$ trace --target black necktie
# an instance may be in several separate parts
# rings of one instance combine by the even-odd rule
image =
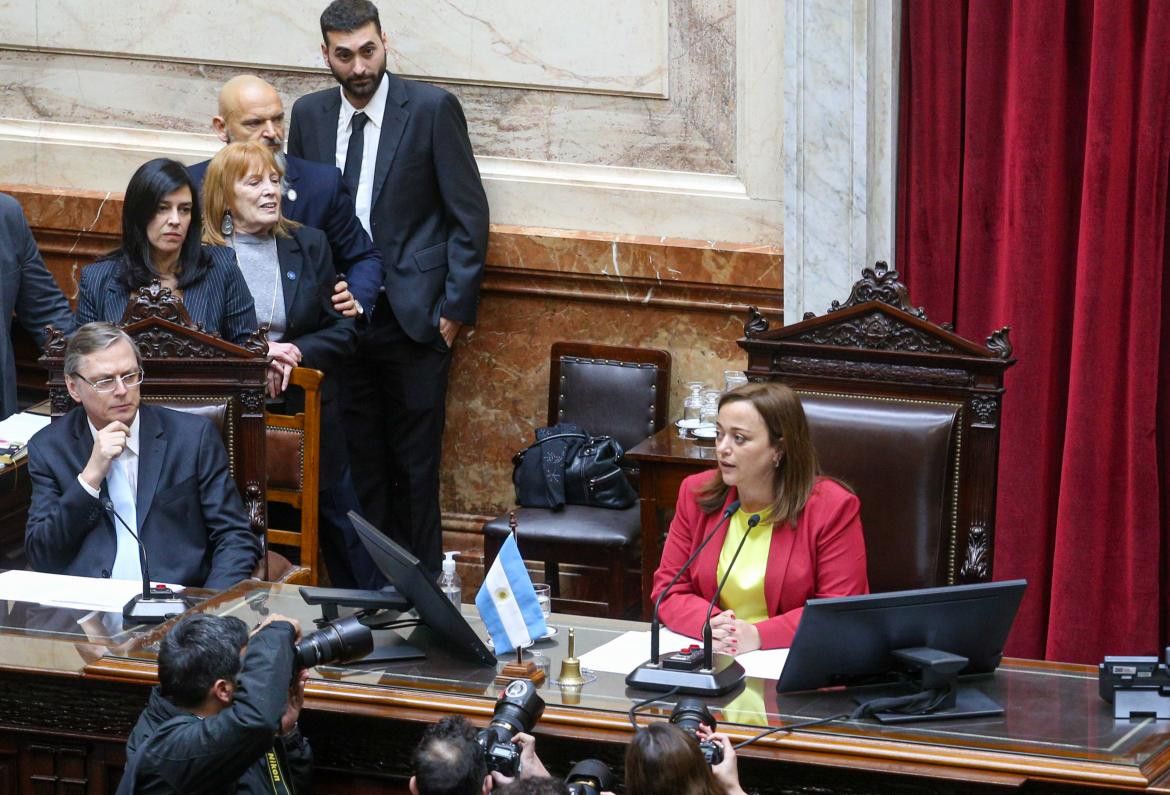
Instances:
[[[364,127],[369,118],[361,111],[356,111],[353,115],[351,122],[351,131],[346,154],[345,167],[343,173],[343,182],[349,190],[352,197],[356,200],[362,165],[364,145]]]

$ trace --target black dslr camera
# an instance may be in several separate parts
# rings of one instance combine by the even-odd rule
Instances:
[[[295,665],[294,674],[301,669],[336,663],[344,663],[359,659],[370,653],[374,647],[371,629],[360,622],[357,616],[350,616],[326,624],[319,629],[303,637],[296,647]]]
[[[702,725],[707,725],[713,732],[718,725],[706,705],[700,700],[693,698],[683,698],[677,702],[670,717],[670,723],[675,724],[698,739],[698,728]],[[717,742],[699,740],[698,745],[707,763],[712,766],[720,764],[723,760],[723,746]]]
[[[604,791],[613,791],[615,782],[613,771],[609,766],[597,759],[585,759],[574,765],[565,780],[568,791],[573,795],[599,795]]]
[[[492,719],[488,726],[477,734],[477,742],[483,750],[489,771],[497,771],[508,777],[516,777],[520,771],[520,749],[512,743],[512,738],[519,732],[530,733],[544,711],[545,703],[538,694],[534,685],[528,680],[519,679],[511,682],[504,691],[496,705]]]

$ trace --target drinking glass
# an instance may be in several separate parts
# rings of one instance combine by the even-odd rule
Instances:
[[[547,621],[551,613],[551,585],[544,583],[534,583],[533,586],[543,615]]]
[[[748,383],[747,375],[740,371],[732,371],[728,370],[724,372],[724,393]]]

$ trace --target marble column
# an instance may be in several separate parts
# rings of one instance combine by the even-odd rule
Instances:
[[[785,0],[784,259],[785,323],[798,322],[808,310],[821,315],[833,300],[844,300],[862,268],[882,259],[893,264],[896,170],[897,93],[901,3],[896,0]]]

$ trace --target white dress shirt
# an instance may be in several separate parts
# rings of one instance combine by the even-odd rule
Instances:
[[[119,515],[137,531],[140,526],[133,505],[137,500],[140,441],[140,416],[137,412],[130,426],[126,447],[121,454],[111,462],[111,468],[105,480],[110,481],[112,492],[119,488],[115,481],[120,480],[128,486],[131,505],[118,511]],[[111,575],[114,579],[138,579],[142,576],[138,542],[116,518],[112,517],[116,534],[116,553]],[[79,472],[78,481],[85,491],[96,499],[100,499],[100,490],[89,485]],[[92,422],[86,420],[95,443],[99,432]],[[113,503],[119,501],[112,496]]]
[[[363,156],[357,192],[355,199],[357,217],[367,233],[373,238],[370,221],[373,183],[377,154],[388,91],[388,76],[383,75],[381,83],[373,96],[364,108],[358,109],[351,104],[340,86],[341,100],[338,122],[335,158],[337,167],[344,173],[354,113],[360,111],[365,113],[368,119],[363,130]]]

